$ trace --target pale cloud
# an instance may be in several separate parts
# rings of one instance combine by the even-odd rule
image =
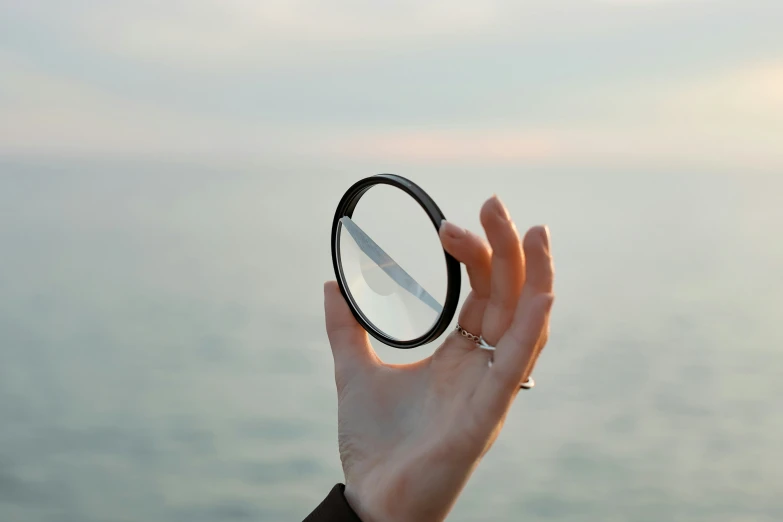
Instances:
[[[127,58],[173,64],[181,67],[206,66],[224,68],[252,62],[279,63],[304,50],[316,51],[325,44],[335,47],[357,45],[382,45],[392,43],[405,46],[424,40],[434,41],[445,38],[467,38],[476,33],[483,33],[499,20],[500,1],[475,2],[466,0],[438,0],[430,2],[384,2],[380,3],[267,0],[261,2],[245,0],[171,0],[166,2],[106,3],[91,4],[88,9],[62,13],[78,29],[77,33],[99,43],[102,49]]]
[[[556,133],[539,129],[469,129],[457,130],[453,129],[429,130],[413,129],[390,131],[365,132],[336,137],[329,147],[335,154],[348,158],[359,158],[376,160],[418,161],[444,163],[461,162],[531,162],[544,163],[555,159],[558,145]]]
[[[674,90],[663,88],[659,97],[666,108],[670,111],[679,111],[691,117],[705,121],[764,126],[773,124],[783,133],[783,60],[776,62],[770,62],[744,65],[734,69],[720,72],[712,76],[687,83]]]
[[[388,162],[422,162],[435,164],[518,165],[623,168],[734,168],[742,172],[778,170],[783,168],[783,152],[776,137],[758,131],[742,132],[705,128],[683,128],[673,124],[632,128],[604,126],[567,126],[548,128],[505,130],[491,129],[460,133],[449,131],[419,132],[415,130],[339,137],[329,148],[345,161],[358,158],[384,164]]]
[[[208,160],[248,160],[283,153],[295,144],[293,137],[305,138],[309,133],[305,130],[290,131],[281,126],[244,125],[235,121],[173,110],[164,106],[116,96],[86,84],[42,71],[14,55],[0,52],[0,68],[3,72],[3,83],[0,89],[0,155],[56,155],[83,157],[122,156],[159,157]]]
[[[419,48],[461,47],[491,43],[547,42],[556,39],[567,40],[584,34],[596,38],[659,22],[672,22],[701,13],[709,15],[710,0],[534,0],[527,2],[508,0],[451,0],[379,2],[300,0],[184,0],[121,2],[31,0],[12,5],[11,13],[22,19],[47,22],[49,28],[100,52],[143,63],[158,63],[180,68],[225,69],[264,65],[286,65],[359,55],[380,50],[390,53]],[[625,9],[635,5],[644,9]]]
[[[382,164],[392,161],[440,163],[513,164],[626,167],[637,165],[723,167],[750,169],[783,169],[783,63],[765,63],[655,87],[630,89],[628,85],[608,86],[598,95],[582,100],[587,104],[622,105],[629,110],[622,121],[567,121],[552,125],[475,126],[383,129],[378,127],[326,126],[273,126],[204,117],[114,97],[93,88],[45,74],[12,57],[0,54],[0,67],[5,71],[4,98],[16,101],[3,109],[4,117],[0,122],[0,152],[79,155],[147,155],[233,161],[259,160],[294,153],[330,161],[368,160]]]
[[[732,16],[744,9],[739,3],[702,1],[616,2],[609,0],[506,1],[398,2],[373,5],[342,0],[328,4],[313,1],[177,0],[166,2],[30,2],[8,2],[4,44],[0,46],[0,154],[125,155],[240,161],[299,155],[344,163],[357,157],[381,164],[387,161],[505,163],[624,166],[685,165],[782,168],[783,56],[756,44],[737,50],[731,59],[717,55],[701,64],[692,57],[672,65],[698,43],[696,38],[724,38],[711,31],[716,20],[732,21],[731,27],[766,29],[767,13],[782,12],[779,3],[757,2],[745,26],[734,24]],[[342,52],[363,58],[355,63],[341,63]],[[726,37],[740,41],[743,31]]]
[[[471,130],[433,129],[426,131],[406,129],[353,136],[334,147],[348,156],[355,155],[376,159],[391,158],[395,160],[446,162],[525,162],[556,165],[653,166],[670,167],[674,166],[727,167],[758,169],[783,169],[783,61],[743,66],[702,76],[648,85],[604,85],[601,90],[584,96],[580,102],[598,113],[612,114],[623,113],[619,118],[606,117],[587,122],[575,120],[549,126],[498,128],[475,128]]]

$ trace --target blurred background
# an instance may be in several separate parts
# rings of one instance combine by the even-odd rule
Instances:
[[[537,389],[517,399],[503,433],[466,488],[449,520],[667,521],[783,521],[783,333],[783,204],[783,4],[778,0],[581,0],[382,2],[263,0],[75,1],[0,0],[0,520],[23,522],[301,520],[340,480],[331,356],[323,327],[322,282],[333,277],[328,239],[334,207],[350,183],[374,173],[393,172],[411,178],[429,192],[451,220],[479,231],[478,211],[485,198],[499,193],[520,228],[544,222],[551,227],[557,275],[552,338],[536,369]],[[381,358],[399,363],[431,354],[433,345],[404,353],[377,345]]]

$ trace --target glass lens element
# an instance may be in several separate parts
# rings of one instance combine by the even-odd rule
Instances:
[[[420,337],[429,331],[442,313],[447,284],[447,273],[444,255],[437,232],[426,213],[416,201],[403,191],[388,185],[375,185],[365,193],[354,211],[352,218],[345,216],[339,222],[338,239],[343,281],[353,303],[370,323],[383,334],[398,341],[407,341]]]

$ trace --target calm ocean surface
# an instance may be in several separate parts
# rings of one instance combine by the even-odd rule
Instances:
[[[355,167],[339,173],[310,168],[207,169],[168,164],[0,161],[0,522],[300,521],[342,477],[336,446],[336,410],[331,357],[323,327],[322,282],[332,276],[328,239],[333,209],[349,184],[375,170]],[[481,201],[497,191],[521,228],[544,221],[551,226],[557,273],[553,335],[536,371],[539,387],[517,399],[500,439],[479,468],[452,513],[451,521],[673,521],[780,522],[783,512],[783,179],[738,173],[537,171],[533,168],[489,172],[420,168],[395,171],[423,185],[452,220],[476,229]],[[434,346],[403,354],[379,345],[381,357],[398,363],[424,357]]]

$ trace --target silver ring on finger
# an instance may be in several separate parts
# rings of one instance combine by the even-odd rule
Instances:
[[[455,329],[464,337],[475,343],[480,348],[490,352],[490,356],[488,360],[488,367],[491,367],[493,363],[493,353],[496,349],[495,347],[487,343],[483,336],[472,334],[457,324]],[[535,380],[529,376],[527,380],[519,385],[520,389],[528,390],[534,388],[535,384]]]

